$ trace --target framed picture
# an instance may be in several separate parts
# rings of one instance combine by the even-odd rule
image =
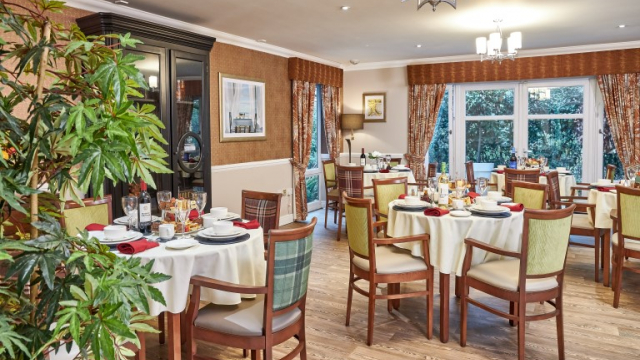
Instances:
[[[364,121],[367,122],[386,122],[386,93],[363,93],[363,99]]]
[[[265,100],[265,82],[261,80],[219,73],[219,80],[220,112],[220,142],[241,141],[266,140]]]

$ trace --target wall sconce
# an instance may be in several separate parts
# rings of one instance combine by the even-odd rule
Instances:
[[[350,138],[345,138],[348,144],[349,158],[349,163],[351,163],[351,140],[354,140],[354,135],[353,130],[358,130],[363,129],[364,119],[364,114],[342,114],[341,119],[341,130],[350,130]]]
[[[149,79],[148,84],[151,90],[153,91],[158,88],[158,78],[159,77],[151,75],[153,76],[149,76]]]

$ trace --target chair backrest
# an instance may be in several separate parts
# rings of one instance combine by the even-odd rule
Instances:
[[[363,167],[346,166],[336,165],[336,176],[338,184],[338,188],[340,193],[346,192],[347,196],[357,198],[363,198],[364,194],[363,188],[364,186],[364,176]]]
[[[293,306],[298,307],[304,310],[307,290],[313,243],[313,232],[318,219],[314,217],[308,225],[298,228],[283,230],[270,230],[268,237],[267,264],[267,281],[268,291],[265,303],[265,314],[285,310]]]
[[[432,178],[436,177],[437,171],[437,167],[438,163],[430,163],[429,162],[428,167],[427,177]]]
[[[606,168],[606,176],[605,178],[610,180],[613,182],[615,178],[616,166],[611,164],[608,164]]]
[[[351,255],[366,258],[373,258],[376,256],[373,250],[373,230],[371,222],[372,216],[372,199],[362,199],[350,197],[344,193],[343,196],[345,200],[345,213],[348,231],[347,233],[349,246]]]
[[[540,169],[528,169],[524,170],[512,169],[505,169],[505,188],[504,186],[505,195],[511,197],[512,195],[512,183],[514,180],[535,183],[539,183]]]
[[[549,191],[548,195],[551,209],[556,209],[562,207],[555,203],[561,201],[560,187],[559,182],[558,172],[555,170],[546,174],[547,179],[547,183],[549,187]]]
[[[576,205],[572,205],[566,208],[555,210],[525,210],[522,244],[521,275],[525,274],[527,278],[546,277],[563,274],[570,236],[572,216]],[[524,289],[524,284],[520,284],[520,288]]]
[[[402,158],[391,158],[389,164],[392,167],[399,165],[402,163]]]
[[[617,193],[618,225],[619,239],[622,238],[640,240],[640,189],[635,189],[618,185],[616,187]]]
[[[546,184],[531,183],[520,181],[513,181],[512,185],[513,193],[513,202],[523,204],[524,208],[527,209],[537,210],[546,209],[546,205],[548,194],[548,185]]]
[[[101,199],[88,198],[84,199],[82,204],[70,201],[65,202],[65,206],[63,216],[60,221],[62,227],[64,227],[69,235],[74,236],[85,229],[86,226],[93,223],[107,225],[112,224],[112,200],[111,195],[106,195]]]
[[[465,163],[465,165],[467,180],[468,184],[471,185],[471,189],[475,190],[475,186],[476,184],[473,166],[473,161],[469,161]]]
[[[387,215],[388,213],[388,204],[392,201],[396,199],[402,194],[407,194],[408,186],[406,177],[402,177],[398,178],[378,179],[372,179],[374,193],[374,198],[375,208],[379,213]]]
[[[279,228],[280,212],[280,206],[282,194],[276,193],[258,192],[256,191],[242,190],[242,207],[241,218],[249,220],[257,220],[260,224],[265,234],[270,230]]]
[[[333,188],[337,187],[336,176],[335,162],[332,160],[323,160],[322,162],[323,166],[324,176],[325,189],[328,191]]]

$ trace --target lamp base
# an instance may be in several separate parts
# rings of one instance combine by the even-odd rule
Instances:
[[[351,140],[347,138],[346,140],[348,145],[349,159],[349,163],[353,162],[352,161],[351,156]]]

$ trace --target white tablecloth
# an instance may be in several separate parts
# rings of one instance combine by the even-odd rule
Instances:
[[[161,291],[167,303],[166,307],[154,301],[150,301],[150,315],[157,315],[164,311],[169,311],[174,314],[182,312],[186,307],[190,286],[189,281],[192,276],[201,275],[237,284],[256,286],[264,285],[266,273],[266,262],[264,258],[263,231],[260,227],[254,230],[248,230],[251,239],[236,244],[220,245],[200,245],[184,250],[174,250],[166,249],[163,243],[158,247],[133,255],[143,259],[143,264],[155,259],[152,271],[158,272],[172,276],[169,280],[153,285]],[[241,302],[241,295],[239,294],[202,288],[201,300],[226,305],[237,304]]]
[[[378,173],[380,172],[370,173],[364,172],[364,187],[373,186],[372,179],[384,179],[402,177],[407,177],[409,183],[416,182],[412,171],[398,171],[400,172]],[[365,189],[365,196],[373,196],[373,189]]]
[[[588,203],[596,205],[595,210],[595,221],[594,225],[596,228],[607,229],[611,229],[613,225],[610,215],[610,211],[617,208],[617,194],[610,192],[602,192],[595,189],[590,189],[588,196]],[[590,221],[591,217],[589,217]]]
[[[569,175],[559,174],[558,178],[560,187],[560,196],[569,196],[571,193],[571,187],[576,186],[575,176]],[[497,183],[498,191],[503,191],[505,184],[505,175],[492,172],[490,183]],[[540,176],[538,181],[542,184],[546,184],[547,180],[546,176]]]
[[[465,218],[454,217],[447,215],[440,217],[426,216],[421,212],[399,212],[392,209],[394,204],[390,203],[387,233],[392,237],[397,237],[424,234],[430,234],[430,252],[431,264],[439,269],[440,273],[461,275],[462,267],[465,253],[464,238],[472,238],[509,251],[520,251],[523,222],[523,212],[513,212],[511,217],[499,219],[473,216]],[[473,264],[477,264],[492,260],[498,259],[497,256],[478,249],[474,249]],[[422,256],[422,250],[419,242],[410,242],[396,245],[411,250],[413,256]]]

